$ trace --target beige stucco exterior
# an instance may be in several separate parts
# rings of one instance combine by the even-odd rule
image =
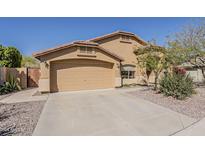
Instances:
[[[107,54],[99,49],[96,48],[94,49],[95,53],[90,55],[80,53],[80,48],[78,47],[72,47],[67,49],[66,49],[55,52],[52,53],[41,57],[41,62],[40,66],[41,70],[41,75],[39,83],[39,90],[43,92],[62,91],[66,91],[66,89],[71,90],[83,90],[87,88],[81,87],[80,88],[80,83],[77,85],[78,89],[76,88],[76,84],[66,84],[72,87],[68,88],[69,87],[65,88],[59,87],[58,91],[55,87],[57,86],[55,82],[52,81],[56,81],[58,80],[51,77],[55,76],[56,68],[60,66],[53,66],[58,64],[67,66],[67,68],[69,68],[69,64],[76,68],[79,64],[79,68],[82,65],[78,62],[86,61],[85,60],[91,64],[96,65],[98,62],[99,66],[91,67],[85,69],[89,72],[85,72],[84,66],[79,69],[70,69],[71,72],[68,70],[60,74],[58,74],[61,79],[58,83],[60,84],[58,85],[67,85],[62,82],[68,81],[73,83],[76,82],[80,82],[79,78],[83,78],[86,77],[87,73],[91,73],[92,70],[93,77],[92,75],[93,81],[96,81],[96,86],[95,88],[92,84],[89,88],[89,85],[87,89],[97,89],[106,88],[112,88],[120,86],[121,81],[119,81],[120,79],[120,68],[119,70],[120,62],[116,58]],[[70,76],[72,76],[70,80],[62,80],[62,76],[64,75],[66,79],[66,74],[70,74],[68,73],[73,74],[74,73],[78,76],[72,75]],[[109,63],[113,67],[108,69],[104,66]],[[101,74],[101,78],[104,77],[102,80],[97,82],[96,79],[100,77],[99,74]],[[106,63],[102,66],[99,64]],[[99,82],[101,85],[101,88],[100,87],[100,85],[97,85]],[[102,76],[103,74],[101,73],[107,73]],[[110,77],[109,81],[108,77]],[[80,77],[78,78],[75,77]]]
[[[122,39],[122,36],[124,35],[118,35],[116,36],[110,37],[110,38],[98,41],[97,41],[100,45],[106,49],[108,49],[114,53],[122,57],[123,57],[124,61],[122,61],[122,66],[125,65],[133,65],[135,70],[135,78],[133,79],[123,79],[123,84],[134,84],[132,83],[138,84],[142,83],[142,81],[144,77],[142,73],[142,71],[140,67],[139,67],[137,63],[136,56],[134,53],[134,50],[138,48],[144,46],[138,42],[134,37],[130,37],[129,41],[126,41]],[[152,77],[150,77],[150,81],[152,81]]]
[[[28,73],[27,68],[14,68],[0,67],[0,85],[9,80],[10,77],[14,77],[18,83],[21,88],[23,89],[27,88],[27,75]]]
[[[113,35],[108,36],[101,39],[94,40],[90,40],[82,44],[74,44],[62,46],[33,55],[41,61],[40,67],[41,69],[41,75],[39,83],[39,91],[45,92],[75,90],[93,89],[108,88],[119,87],[123,84],[142,83],[143,76],[137,64],[136,57],[134,53],[135,48],[136,49],[146,44],[138,40],[138,38],[132,35],[122,32],[118,33],[113,33]],[[126,65],[131,65],[134,69],[135,73],[135,77],[132,79],[122,79],[121,74],[121,68]],[[94,52],[91,54],[81,52],[81,46],[91,47]],[[127,36],[130,38],[128,40],[124,40],[122,36]],[[84,79],[87,81],[87,85],[81,80]],[[92,80],[89,79],[92,78]]]
[[[203,75],[200,69],[191,68],[187,69],[186,74],[187,72],[187,76],[188,75],[192,78],[194,82],[198,82],[199,83],[204,81]]]
[[[51,72],[50,81],[50,89],[52,92],[63,91],[68,91],[85,90],[89,89],[90,90],[97,89],[114,88],[115,86],[114,82],[115,74],[113,67],[114,63],[107,62],[98,60],[88,59],[68,59],[70,60],[66,60],[56,61],[51,63],[50,74]]]

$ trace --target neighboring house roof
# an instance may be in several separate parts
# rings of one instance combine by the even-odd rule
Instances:
[[[97,41],[96,42],[104,39],[112,37],[118,35],[124,35],[133,37],[138,40],[139,43],[143,45],[147,45],[148,43],[142,39],[140,38],[136,35],[134,33],[122,31],[118,31],[108,34],[98,37],[88,40],[91,41],[95,41],[93,42]]]
[[[64,49],[70,48],[71,47],[80,46],[84,46],[97,48],[114,57],[122,61],[123,61],[123,58],[115,54],[108,50],[103,48],[104,47],[99,46],[99,44],[95,42],[89,41],[76,41],[68,44],[64,44],[53,48],[50,48],[46,50],[41,51],[34,53],[33,52],[33,56],[36,58],[39,58],[41,56],[57,51]]]
[[[71,47],[78,46],[86,46],[95,47],[102,50],[112,56],[122,61],[123,59],[123,58],[100,46],[98,46],[100,45],[96,42],[113,36],[120,35],[122,35],[131,36],[137,39],[138,42],[143,45],[147,45],[147,42],[146,42],[137,36],[133,33],[122,31],[117,31],[103,36],[97,37],[96,38],[84,41],[76,41],[66,44],[65,44],[52,48],[34,53],[33,55],[35,58],[39,58],[41,56],[57,51]]]
[[[197,64],[198,65],[194,65],[189,62],[184,63],[178,66],[181,66],[179,67],[190,68],[195,68],[204,67],[205,69],[205,64],[199,61]]]

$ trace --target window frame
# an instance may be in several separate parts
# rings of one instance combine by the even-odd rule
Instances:
[[[78,48],[80,49],[79,50],[80,54],[89,54],[90,55],[95,54],[95,51],[93,47],[82,46]],[[83,50],[82,51],[82,49],[83,49]]]
[[[79,46],[80,53],[86,53],[86,47],[84,46],[80,47]]]
[[[130,41],[130,36],[122,35],[121,38],[123,41]]]
[[[123,71],[125,70],[121,71],[121,77],[124,79],[134,79],[135,77],[135,71],[129,71],[131,70]],[[122,74],[125,73],[127,74]]]

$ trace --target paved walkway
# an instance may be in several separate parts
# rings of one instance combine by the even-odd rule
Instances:
[[[205,136],[205,119],[204,119],[200,120],[201,121],[195,123],[191,126],[183,130],[178,132],[178,133],[175,134],[175,136]]]
[[[38,88],[30,88],[32,89],[28,89],[13,93],[8,95],[0,100],[0,103],[16,103],[20,102],[35,101],[47,100],[48,96],[48,94],[36,96],[32,96],[37,92]]]
[[[47,102],[44,108],[36,128],[33,135],[170,135],[192,124],[196,120],[175,112],[168,109],[128,94],[126,89],[122,89],[120,90],[91,91],[83,92],[69,92],[50,94]]]

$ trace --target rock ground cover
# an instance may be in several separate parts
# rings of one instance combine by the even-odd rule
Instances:
[[[25,102],[9,104],[0,103],[0,135],[12,135],[19,136],[19,135],[23,136],[32,135],[33,132],[40,116],[42,110],[46,101],[32,101],[28,102]]]
[[[198,88],[196,90],[197,94],[195,94],[191,97],[184,100],[178,100],[172,97],[167,97],[162,94],[158,93],[150,88],[146,87],[142,88],[141,88],[135,91],[129,92],[129,94],[130,94],[143,99],[148,100],[154,103],[165,107],[170,108],[170,109],[188,116],[197,119],[202,119],[204,116],[205,118],[205,89],[204,87]]]

